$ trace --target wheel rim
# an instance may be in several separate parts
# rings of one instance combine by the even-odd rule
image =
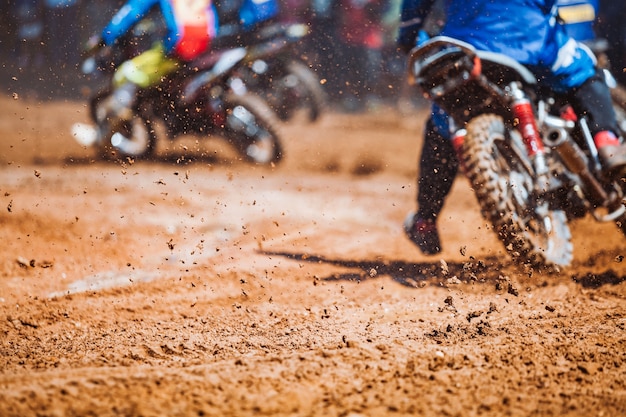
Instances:
[[[464,144],[468,174],[476,193],[483,215],[490,220],[501,241],[512,256],[535,265],[569,265],[573,255],[570,233],[565,212],[551,207],[550,202],[535,197],[532,169],[523,144],[517,132],[507,129],[500,117],[493,115],[481,115],[468,124],[468,133]]]
[[[274,152],[274,148],[273,141],[269,136],[265,136],[256,140],[246,148],[246,153],[249,158],[257,162],[257,163],[266,164],[273,160]]]
[[[271,162],[274,158],[275,150],[274,141],[270,133],[257,124],[255,115],[242,105],[236,105],[233,109],[227,120],[229,128],[240,135],[240,139],[249,143],[243,147],[246,157],[258,163],[265,164]]]
[[[500,174],[498,180],[501,184],[501,189],[509,192],[512,197],[508,200],[515,206],[510,214],[518,217],[520,222],[528,232],[526,237],[535,247],[542,248],[545,253],[551,253],[554,247],[551,237],[553,230],[553,221],[548,203],[544,202],[535,202],[532,195],[533,179],[523,166],[513,166],[508,162],[512,158],[506,158],[505,153],[513,151],[506,149],[504,138],[497,134],[494,140],[494,154]]]
[[[150,146],[150,135],[144,121],[140,119],[134,119],[131,121],[124,122],[119,130],[114,132],[111,138],[111,144],[114,148],[127,155],[134,156],[138,156],[143,155]]]

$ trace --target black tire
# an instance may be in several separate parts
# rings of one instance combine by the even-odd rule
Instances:
[[[147,159],[155,155],[157,139],[156,134],[148,119],[137,115],[128,121],[115,121],[108,117],[104,105],[105,101],[111,94],[111,90],[107,89],[92,98],[90,105],[90,114],[93,121],[104,134],[102,140],[95,144],[95,146],[98,157],[105,160],[123,160],[128,158],[137,159]]]
[[[296,61],[292,61],[287,65],[288,73],[296,77],[299,83],[299,87],[302,91],[304,104],[308,109],[308,120],[312,122],[316,121],[326,109],[327,103],[327,97],[316,74],[307,66],[304,63]]]
[[[532,176],[528,171],[529,161],[524,160],[526,153],[519,134],[509,131],[502,118],[493,114],[485,114],[475,118],[467,126],[467,134],[463,146],[463,164],[476,196],[483,215],[493,226],[495,231],[507,250],[515,260],[530,264],[535,267],[543,266],[552,267],[568,266],[573,258],[573,245],[565,211],[551,209],[546,202],[538,206],[532,196]]]
[[[230,94],[225,97],[224,103],[226,112],[226,119],[224,125],[225,135],[227,139],[247,161],[262,165],[277,164],[283,158],[283,150],[277,128],[279,121],[267,103],[257,96],[252,94]]]

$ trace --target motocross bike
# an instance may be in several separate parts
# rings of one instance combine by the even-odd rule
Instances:
[[[131,117],[124,120],[110,117],[107,103],[114,91],[111,81],[116,63],[123,62],[137,53],[133,49],[134,43],[125,38],[116,54],[102,53],[103,48],[93,50],[83,65],[83,72],[108,71],[108,81],[103,89],[89,99],[90,117],[101,133],[98,139],[81,124],[74,124],[73,134],[80,143],[94,146],[102,159],[145,159],[154,155],[158,139],[156,123],[163,125],[167,139],[174,140],[184,135],[218,136],[226,139],[246,161],[261,164],[279,163],[283,155],[281,141],[277,132],[279,121],[274,113],[262,99],[248,92],[240,78],[236,76],[237,67],[243,64],[246,53],[244,47],[210,52],[185,65],[162,81],[159,85],[138,91]]]
[[[326,107],[327,101],[326,95],[317,76],[304,62],[297,58],[297,46],[309,34],[309,28],[303,24],[288,24],[274,23],[247,35],[241,35],[234,29],[226,27],[220,29],[220,34],[215,41],[215,45],[222,45],[245,44],[248,52],[244,60],[247,65],[239,67],[239,74],[250,90],[256,93],[265,99],[281,120],[286,121],[292,118],[296,113],[298,109],[306,109],[307,119],[312,122],[318,119]]]
[[[409,81],[419,86],[426,96],[444,109],[460,128],[455,135],[464,139],[455,144],[461,168],[470,181],[483,215],[490,223],[512,258],[532,266],[560,267],[569,265],[573,259],[573,247],[569,221],[591,214],[598,222],[613,222],[626,235],[625,179],[607,179],[602,174],[599,158],[585,118],[576,116],[568,105],[552,92],[537,85],[536,78],[528,69],[509,57],[496,53],[479,51],[469,44],[449,37],[437,36],[414,48],[409,57]]]

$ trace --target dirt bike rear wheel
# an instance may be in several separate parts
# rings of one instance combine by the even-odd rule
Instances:
[[[283,151],[280,138],[277,129],[279,122],[275,114],[267,104],[260,98],[251,94],[230,94],[225,97],[224,102],[226,113],[226,118],[224,124],[225,134],[228,140],[247,161],[263,165],[276,164],[283,158]]]
[[[499,238],[514,259],[536,267],[541,266],[553,267],[568,266],[573,258],[573,246],[565,212],[550,208],[546,202],[538,204],[533,196],[533,178],[528,171],[529,164],[526,155],[526,151],[518,133],[509,129],[501,117],[493,114],[485,114],[475,118],[467,126],[467,134],[463,146],[463,165],[473,188],[484,217],[491,222]]]
[[[326,95],[320,84],[319,80],[312,70],[303,63],[296,61],[292,61],[287,65],[288,73],[297,78],[300,87],[303,91],[303,98],[308,111],[308,120],[312,122],[316,121],[324,111],[327,105],[327,100]]]
[[[156,147],[157,138],[149,120],[137,115],[130,120],[121,120],[115,121],[111,118],[107,116],[107,110],[105,107],[105,101],[111,94],[111,90],[107,89],[92,98],[90,102],[90,114],[92,119],[98,128],[103,132],[103,136],[100,141],[95,144],[97,155],[102,159],[107,160],[124,159],[128,158],[137,159],[148,159],[154,155]]]

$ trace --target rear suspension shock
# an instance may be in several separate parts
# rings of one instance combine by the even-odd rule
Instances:
[[[531,158],[535,172],[540,182],[537,184],[542,188],[547,186],[548,178],[547,180],[548,169],[545,157],[545,149],[537,125],[533,108],[530,101],[520,87],[516,83],[512,83],[509,87],[511,98],[511,108],[517,127],[521,134],[528,153]]]

